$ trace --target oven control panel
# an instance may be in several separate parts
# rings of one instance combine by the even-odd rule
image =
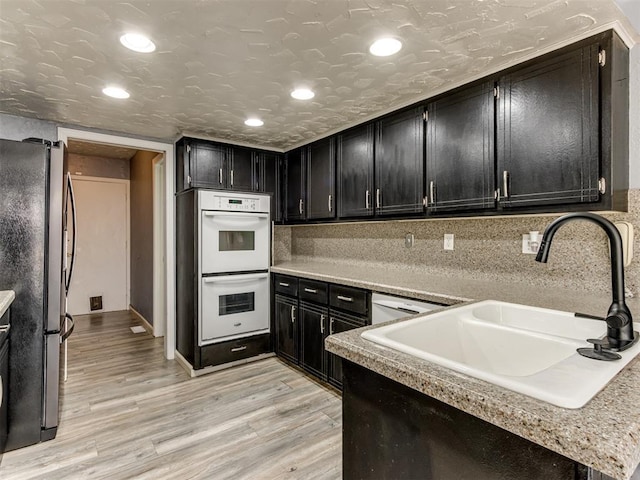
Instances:
[[[216,197],[216,204],[215,208],[220,210],[229,211],[243,211],[254,212],[259,211],[259,201],[255,199],[243,198],[220,197]]]
[[[270,197],[263,195],[255,195],[239,194],[205,191],[200,192],[200,208],[204,210],[234,211],[239,212],[261,212],[268,213],[270,209]]]

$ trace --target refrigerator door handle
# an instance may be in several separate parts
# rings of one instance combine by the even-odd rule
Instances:
[[[70,265],[68,274],[65,285],[65,294],[68,295],[74,268],[76,252],[77,238],[76,239],[77,233],[76,223],[77,217],[76,212],[75,197],[71,178],[71,174],[67,171],[67,179],[68,193],[71,206],[72,220],[72,249]],[[65,206],[65,215],[68,213]]]
[[[64,343],[69,337],[72,333],[74,329],[75,325],[73,318],[70,314],[66,313],[65,314],[64,330],[65,331],[61,332],[60,339],[60,343]],[[67,321],[70,322],[70,326],[68,329],[67,326]]]

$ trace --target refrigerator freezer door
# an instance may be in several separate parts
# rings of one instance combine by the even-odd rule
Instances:
[[[66,180],[65,171],[65,149],[64,144],[60,142],[60,147],[51,149],[49,168],[49,187],[48,222],[49,227],[48,238],[48,296],[47,315],[45,321],[45,332],[59,332],[63,318],[65,305],[63,262],[63,229],[64,189]]]

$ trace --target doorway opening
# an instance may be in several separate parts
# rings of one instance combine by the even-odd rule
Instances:
[[[122,245],[121,238],[125,238],[125,269],[112,268],[116,271],[114,278],[126,277],[124,282],[110,281],[121,285],[120,296],[125,291],[125,309],[129,309],[151,326],[154,336],[164,336],[165,359],[173,359],[175,352],[174,283],[172,274],[174,261],[173,246],[174,213],[173,204],[173,145],[145,140],[71,129],[58,128],[58,138],[74,151],[80,145],[89,148],[108,151],[129,150],[133,152],[130,167],[131,178],[107,179],[84,174],[78,175],[70,168],[74,182],[91,195],[91,201],[99,204],[85,220],[90,234],[98,237],[89,247],[94,250],[93,254],[86,253],[88,265],[113,245]],[[78,287],[80,299],[89,310],[92,297],[99,297],[99,291],[84,291]],[[95,278],[113,267],[109,262],[108,268],[102,266],[89,273]],[[104,311],[119,309],[107,304],[107,294],[101,300]],[[99,225],[106,216],[113,217],[109,227]],[[139,194],[148,200],[143,201],[135,197]],[[120,235],[123,223],[127,225],[125,231]],[[144,271],[148,272],[145,277],[137,276]],[[123,211],[128,219],[122,221]],[[74,294],[72,285],[70,296]]]

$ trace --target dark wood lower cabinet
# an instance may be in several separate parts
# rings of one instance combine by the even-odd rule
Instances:
[[[371,293],[366,290],[281,274],[274,274],[273,279],[274,291],[273,304],[275,336],[274,348],[277,355],[288,362],[299,366],[310,375],[339,389],[342,385],[342,376],[341,359],[325,350],[325,340],[329,335],[361,327],[369,324],[370,303]]]
[[[324,341],[328,334],[328,319],[329,313],[328,308],[318,306],[304,302],[300,302],[300,317],[301,335],[300,364],[306,370],[323,380],[326,380],[326,355],[324,347]]]
[[[585,466],[487,422],[441,402],[346,360],[343,363],[344,378],[343,393],[343,480],[360,479],[382,480],[386,479],[457,480],[585,480],[589,478],[608,478],[596,475]]]
[[[366,325],[366,318],[356,316],[341,312],[332,311],[330,315],[329,330],[329,334],[335,334],[362,327]],[[342,358],[327,351],[327,381],[338,389],[342,389]]]
[[[275,333],[276,337],[275,348],[278,355],[293,363],[297,364],[299,359],[298,350],[298,303],[297,299],[276,294],[274,303],[275,321]]]

